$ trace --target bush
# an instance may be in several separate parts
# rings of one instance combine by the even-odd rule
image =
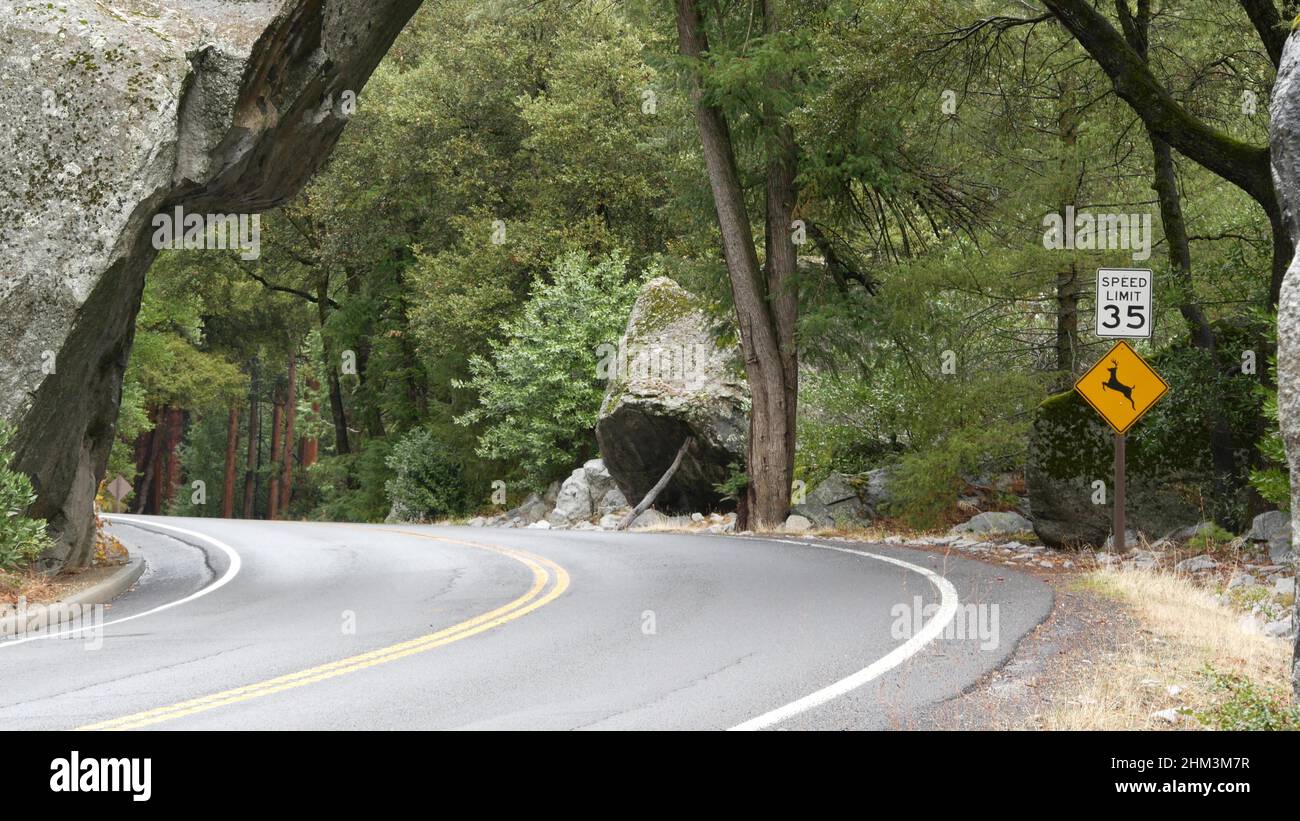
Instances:
[[[13,567],[18,564],[31,561],[51,545],[43,520],[29,518],[23,515],[25,511],[35,500],[36,496],[29,477],[8,467],[13,455],[9,448],[11,430],[0,422],[0,569]]]
[[[428,520],[463,513],[466,506],[466,494],[463,470],[452,460],[448,448],[428,429],[416,429],[409,432],[394,445],[385,463],[395,474],[385,485],[388,497],[397,512],[405,518]]]
[[[391,449],[389,438],[363,440],[357,452],[323,457],[305,472],[319,502],[307,518],[329,521],[360,522],[383,522],[390,506],[385,487],[392,474],[387,462]]]
[[[521,314],[501,325],[503,341],[493,344],[489,357],[473,356],[469,364],[472,377],[467,384],[479,395],[479,406],[456,418],[459,425],[483,426],[477,451],[480,456],[518,465],[529,484],[539,487],[595,450],[594,429],[605,388],[597,367],[599,346],[619,341],[638,291],[638,281],[628,273],[626,260],[616,253],[595,262],[575,251],[557,259],[549,271],[550,279],[537,278]]]
[[[1198,721],[1209,728],[1223,731],[1300,730],[1300,706],[1287,705],[1284,695],[1263,692],[1260,687],[1244,676],[1207,669],[1204,675],[1216,697],[1215,702],[1211,707],[1193,714]]]

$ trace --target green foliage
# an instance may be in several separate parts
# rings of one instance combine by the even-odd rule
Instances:
[[[729,474],[725,480],[715,485],[715,489],[724,501],[740,501],[746,492],[748,485],[748,475],[743,464],[733,462],[728,465]]]
[[[308,471],[317,489],[321,501],[310,517],[328,521],[382,522],[390,510],[386,486],[394,474],[386,463],[392,446],[385,438],[365,441],[359,451],[354,453],[324,457]]]
[[[1186,549],[1196,553],[1217,553],[1225,549],[1235,539],[1233,534],[1215,524],[1211,524],[1207,527],[1203,527],[1186,542]]]
[[[1259,441],[1258,451],[1265,463],[1264,467],[1253,469],[1250,475],[1250,483],[1266,501],[1273,503],[1283,510],[1289,510],[1291,502],[1291,486],[1286,451],[1279,427],[1276,389],[1261,388],[1265,393],[1263,409],[1265,419],[1269,421],[1269,428]]]
[[[628,274],[626,258],[616,253],[593,263],[585,254],[574,252],[559,258],[551,268],[549,282],[537,277],[521,314],[501,325],[502,342],[491,344],[491,355],[470,358],[471,379],[466,384],[479,396],[479,405],[456,419],[461,425],[483,425],[478,454],[518,465],[529,484],[540,486],[594,451],[594,427],[604,391],[597,369],[600,346],[616,344],[625,326],[639,283]]]
[[[970,426],[958,428],[932,446],[906,453],[891,476],[890,487],[892,496],[890,513],[912,527],[933,528],[951,523],[957,497],[966,489],[966,477],[985,475],[1020,467],[1025,430],[1022,425],[1009,424],[1005,426],[984,428]]]
[[[1276,356],[1272,356],[1269,363],[1270,381],[1272,387],[1261,384],[1256,389],[1257,395],[1262,398],[1262,412],[1268,428],[1260,438],[1257,447],[1263,465],[1252,470],[1250,474],[1250,485],[1266,500],[1276,505],[1282,510],[1289,510],[1291,502],[1291,491],[1288,459],[1281,433],[1278,406]],[[1265,318],[1272,333],[1270,343],[1276,344],[1276,316],[1269,316]]]
[[[1204,726],[1221,731],[1300,731],[1300,705],[1287,704],[1287,696],[1267,692],[1257,684],[1242,675],[1207,669],[1204,676],[1217,698],[1216,702],[1208,708],[1194,713],[1195,718]]]
[[[7,425],[0,423],[0,569],[10,569],[20,564],[32,561],[51,545],[46,533],[44,520],[25,517],[25,511],[37,499],[31,481],[25,474],[8,467],[13,458],[13,454],[9,447],[12,432]]]
[[[437,519],[464,512],[467,503],[464,479],[461,469],[453,460],[447,447],[429,430],[417,429],[409,432],[394,445],[386,460],[394,475],[385,485],[389,500],[400,517],[424,521]]]

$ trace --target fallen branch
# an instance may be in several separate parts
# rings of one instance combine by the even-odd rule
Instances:
[[[667,470],[658,481],[642,499],[635,508],[628,513],[620,523],[617,530],[626,530],[636,518],[653,504],[656,498],[666,486],[680,466],[686,452],[693,442],[694,438],[688,436],[679,449],[673,461]]]

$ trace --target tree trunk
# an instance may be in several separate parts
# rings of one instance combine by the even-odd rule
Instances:
[[[778,146],[768,164],[768,216],[765,229],[772,241],[768,249],[771,259],[765,279],[759,265],[729,129],[721,109],[705,100],[698,69],[692,73],[692,97],[736,311],[752,404],[749,430],[747,468],[749,481],[738,529],[776,527],[783,522],[789,507],[797,385],[786,377],[798,363],[792,342],[795,299],[789,278],[793,267],[793,249],[784,247],[790,242],[789,216],[794,198],[794,150],[787,131],[776,135]],[[700,14],[694,0],[678,0],[676,13],[681,55],[696,62],[709,50]]]
[[[153,429],[149,436],[149,443],[144,455],[142,466],[142,472],[136,492],[133,512],[137,514],[157,512],[148,509],[151,499],[157,496],[152,491],[157,470],[159,453],[162,447],[165,434],[164,408],[155,406],[149,415],[153,422]]]
[[[279,508],[287,517],[292,494],[292,486],[293,452],[295,444],[294,430],[296,414],[296,396],[297,355],[296,351],[290,354],[288,369],[288,377],[287,398],[285,414],[285,428],[283,448],[283,472]]]
[[[252,371],[249,401],[248,437],[243,505],[243,518],[248,519],[255,518],[256,482],[257,476],[260,435],[259,367],[254,361]]]
[[[1080,340],[1078,328],[1078,264],[1073,251],[1069,251],[1069,261],[1058,273],[1056,280],[1056,322],[1055,367],[1060,376],[1057,387],[1063,391],[1073,385],[1080,353]],[[1078,207],[1082,170],[1077,147],[1079,115],[1071,76],[1067,73],[1062,78],[1062,84],[1059,90],[1057,134],[1060,153],[1057,172],[1059,176],[1058,206],[1063,224],[1073,212],[1066,210]]]
[[[284,406],[284,396],[277,391],[273,398],[272,425],[271,435],[269,483],[267,501],[267,520],[273,520],[277,518],[279,499],[280,472],[279,459],[281,455],[281,429]]]
[[[178,407],[170,407],[166,413],[166,421],[167,431],[164,452],[164,469],[161,475],[162,481],[159,507],[156,512],[160,514],[166,513],[176,496],[176,492],[180,483],[182,470],[180,447],[184,435],[185,411]]]
[[[236,472],[236,466],[239,431],[239,408],[233,405],[229,410],[228,418],[227,442],[225,459],[221,508],[221,518],[233,518]]]
[[[318,458],[318,439],[313,436],[303,437],[301,446],[300,469],[306,469],[315,464]],[[318,394],[321,385],[317,379],[313,378],[308,380],[308,388],[313,398],[311,406],[311,413],[313,422],[320,417],[320,404],[315,398]]]
[[[351,452],[349,440],[347,420],[339,373],[340,364],[336,353],[325,337],[324,330],[329,314],[329,289],[330,281],[328,271],[324,270],[317,280],[317,300],[319,325],[322,331],[322,342],[324,361],[329,389],[330,406],[335,434],[335,455],[343,455]]]

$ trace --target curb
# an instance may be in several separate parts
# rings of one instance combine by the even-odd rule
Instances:
[[[106,605],[128,590],[138,581],[145,569],[146,563],[142,557],[131,555],[130,559],[109,577],[85,589],[53,603],[28,605],[28,612],[23,624],[19,626],[19,615],[0,616],[0,644],[6,638],[26,633],[32,622],[39,619],[44,623],[44,615],[51,610],[88,605]]]

